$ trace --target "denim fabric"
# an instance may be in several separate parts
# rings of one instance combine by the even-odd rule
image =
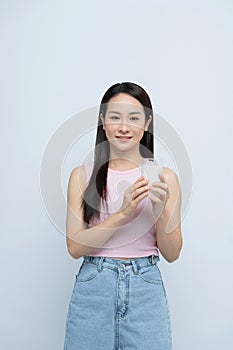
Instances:
[[[107,257],[97,257],[85,256],[76,277],[67,315],[64,344],[64,350],[162,350],[172,350],[171,326],[168,303],[164,286],[160,271],[157,265],[159,257],[155,255],[147,257],[134,258],[130,260],[119,260]]]

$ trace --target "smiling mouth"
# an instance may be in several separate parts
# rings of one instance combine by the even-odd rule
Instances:
[[[131,136],[116,136],[116,138],[124,140],[130,139],[133,137]]]

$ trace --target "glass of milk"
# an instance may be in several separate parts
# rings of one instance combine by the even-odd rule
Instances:
[[[161,182],[160,178],[159,177],[159,173],[162,173],[162,162],[160,158],[143,158],[141,164],[142,176],[149,180],[149,186],[151,186],[153,182]]]

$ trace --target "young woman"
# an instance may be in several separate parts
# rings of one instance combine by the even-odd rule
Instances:
[[[140,171],[143,158],[153,157],[153,112],[150,98],[144,89],[135,83],[125,82],[112,85],[105,93],[100,104],[99,117],[95,148],[94,162],[77,167],[71,172],[68,188],[67,231],[67,248],[71,256],[76,259],[83,257],[83,261],[76,277],[67,315],[64,350],[172,350],[172,343],[170,317],[166,294],[161,274],[157,264],[160,252],[169,263],[178,259],[182,245],[180,218],[181,192],[177,176],[171,169],[164,167],[160,177],[160,182],[154,182],[150,187]]]

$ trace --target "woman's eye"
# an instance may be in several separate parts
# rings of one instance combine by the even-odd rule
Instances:
[[[137,117],[131,117],[130,119],[134,121],[136,121],[140,119]]]
[[[119,116],[110,116],[110,119],[115,120],[119,119]]]

